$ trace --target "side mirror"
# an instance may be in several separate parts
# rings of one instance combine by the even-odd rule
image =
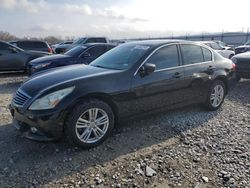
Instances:
[[[140,71],[139,71],[142,77],[143,77],[152,73],[155,71],[156,65],[154,64],[149,63],[145,63],[140,69]]]
[[[90,53],[86,52],[85,53],[84,52],[82,56],[83,58],[87,58],[91,57]]]

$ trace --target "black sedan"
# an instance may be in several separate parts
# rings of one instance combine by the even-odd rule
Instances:
[[[192,42],[171,40],[153,40],[149,41],[142,41],[123,44],[109,51],[94,61],[89,65],[75,65],[48,71],[42,74],[35,75],[25,82],[17,91],[10,106],[10,110],[15,122],[14,124],[18,129],[27,130],[25,134],[27,138],[39,140],[49,140],[59,138],[65,134],[69,141],[82,147],[87,148],[96,146],[103,142],[110,134],[115,125],[120,121],[142,114],[149,114],[185,105],[189,105],[195,103],[202,103],[210,110],[217,110],[221,106],[233,80],[234,76],[234,65],[231,60],[224,58],[214,51],[204,45]]]
[[[29,51],[24,51],[24,50],[5,42],[1,41],[0,42],[0,71],[25,71],[26,73],[28,62],[36,58],[48,55],[50,54],[45,52]]]
[[[90,44],[86,44],[81,46],[77,46],[63,54],[53,55],[36,59],[30,62],[29,63],[29,74],[33,74],[34,73],[52,68],[69,65],[78,64],[88,64],[97,58],[111,49],[115,47],[116,46],[112,44],[96,43],[92,43]]]
[[[235,55],[232,59],[232,60],[236,65],[236,77],[238,81],[242,78],[246,78],[250,79],[250,52],[245,52],[247,53],[243,53]]]

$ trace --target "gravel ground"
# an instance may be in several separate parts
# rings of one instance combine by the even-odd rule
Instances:
[[[11,117],[7,109],[13,93],[26,77],[21,74],[5,74],[0,76],[0,183],[0,187],[118,187],[156,187],[160,188],[177,187],[207,188],[222,187],[250,187],[250,80],[242,80],[229,95],[221,109],[215,112],[208,112],[198,106],[185,108],[168,112],[142,120],[128,122],[115,131],[112,136],[99,147],[88,150],[70,147],[64,139],[57,142],[41,143],[35,142],[22,138],[21,134],[14,129],[11,124]]]

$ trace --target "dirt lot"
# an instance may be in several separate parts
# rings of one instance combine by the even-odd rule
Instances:
[[[70,147],[65,140],[47,143],[38,143],[23,138],[11,125],[11,117],[6,106],[11,102],[12,95],[26,77],[21,74],[5,74],[0,76],[0,187],[118,187],[156,187],[160,188],[175,187],[191,187],[195,188],[216,187],[250,187],[250,80],[242,80],[228,96],[221,110],[214,112],[207,112],[201,106],[189,107],[165,113],[139,121],[128,122],[120,128],[116,130],[112,136],[99,147],[89,150],[84,150]]]

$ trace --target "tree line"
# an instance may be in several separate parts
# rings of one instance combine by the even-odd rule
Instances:
[[[50,44],[55,44],[65,40],[74,40],[74,37],[65,37],[65,39],[63,39],[60,37],[53,36],[39,37],[23,37],[21,38],[14,35],[8,32],[4,31],[0,31],[0,40],[8,42],[10,41],[17,40],[38,40],[45,41]]]

